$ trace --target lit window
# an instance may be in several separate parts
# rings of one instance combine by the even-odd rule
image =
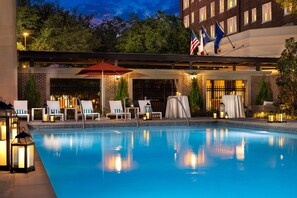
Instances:
[[[195,2],[193,1],[195,0],[191,0],[191,3]]]
[[[252,22],[251,20],[252,23],[257,21],[257,13],[256,8],[253,8],[252,11]]]
[[[284,15],[288,15],[291,14],[292,10],[292,4],[288,5],[290,6],[284,8]]]
[[[227,3],[228,7],[228,10],[234,7],[236,7],[237,3],[237,0],[228,0],[228,5]]]
[[[214,17],[215,15],[215,2],[213,2],[212,1],[211,5],[210,9],[211,7],[210,13],[211,11],[210,16],[210,17]]]
[[[271,2],[267,3],[262,5],[262,23],[268,22],[272,20],[272,15],[271,6]]]
[[[189,6],[189,0],[183,0],[183,8],[184,10],[188,8]]]
[[[227,20],[227,31],[228,29],[227,33],[230,34],[236,32],[237,32],[237,17],[235,16],[233,17],[232,17],[228,19]]]
[[[201,22],[206,20],[206,6],[205,6],[199,9],[199,18],[200,20],[199,21]]]
[[[220,25],[223,30],[224,30],[224,21],[222,21],[218,23],[220,24]]]
[[[245,11],[244,14],[244,25],[250,24],[249,23],[249,11]]]
[[[215,37],[215,25],[211,25],[210,28],[210,37],[214,39]]]
[[[194,23],[195,19],[194,12],[192,12],[191,15],[191,23]]]
[[[220,13],[224,12],[224,0],[220,0]]]
[[[188,15],[184,17],[184,24],[185,28],[188,28],[189,26],[189,15]]]

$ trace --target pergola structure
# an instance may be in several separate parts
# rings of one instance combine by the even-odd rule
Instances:
[[[199,56],[195,55],[193,56],[182,54],[158,54],[126,53],[116,53],[94,52],[55,52],[33,51],[18,51],[18,60],[21,66],[25,62],[29,63],[30,67],[34,67],[36,63],[41,63],[48,64],[52,63],[59,64],[75,64],[79,65],[84,64],[86,65],[93,64],[104,61],[119,65],[123,67],[131,68],[152,69],[181,69],[204,70],[210,70],[231,67],[235,70],[246,67],[253,68],[257,71],[268,69],[275,69],[278,58],[264,57],[238,57],[216,56]]]

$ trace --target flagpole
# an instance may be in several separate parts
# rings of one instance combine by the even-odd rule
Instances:
[[[225,35],[229,41],[233,48],[234,50],[235,47],[231,41],[228,35],[226,33]],[[223,29],[220,24],[216,21],[217,24],[219,25],[222,30],[223,30]]]

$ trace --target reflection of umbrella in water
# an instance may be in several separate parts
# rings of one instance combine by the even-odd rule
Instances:
[[[86,75],[97,76],[101,74],[101,101],[102,113],[104,109],[104,93],[105,95],[104,88],[104,75],[121,75],[133,71],[131,70],[110,64],[102,62],[95,65],[90,66],[81,70],[77,75]]]

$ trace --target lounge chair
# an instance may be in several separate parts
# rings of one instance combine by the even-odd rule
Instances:
[[[140,111],[139,112],[138,116],[140,115],[144,115],[146,114],[145,109],[145,105],[149,104],[147,103],[151,104],[150,101],[151,100],[138,100],[139,106]],[[153,111],[151,112],[153,117],[153,115],[157,115],[161,118],[159,119],[162,119],[162,112],[155,112]]]
[[[97,119],[100,120],[100,113],[96,112],[94,112],[93,105],[91,100],[82,100],[81,103],[81,108],[82,108],[80,113],[77,115],[85,118],[83,119],[86,120],[88,116],[91,116],[92,118],[92,120],[94,120],[94,116],[97,116]]]
[[[128,119],[131,119],[131,113],[129,112],[124,112],[123,109],[121,100],[116,100],[114,101],[109,101],[110,107],[111,112],[106,114],[107,117],[112,115],[116,116],[116,119],[118,119],[118,116],[122,116],[120,117],[123,118],[123,116],[128,117]]]
[[[27,117],[27,122],[31,121],[30,120],[30,115],[28,113],[28,104],[27,100],[15,100],[14,103],[14,109],[18,117]]]
[[[48,110],[48,114],[49,116],[54,115],[56,117],[60,117],[61,121],[64,121],[64,114],[61,112],[60,107],[60,102],[58,101],[47,101]]]

